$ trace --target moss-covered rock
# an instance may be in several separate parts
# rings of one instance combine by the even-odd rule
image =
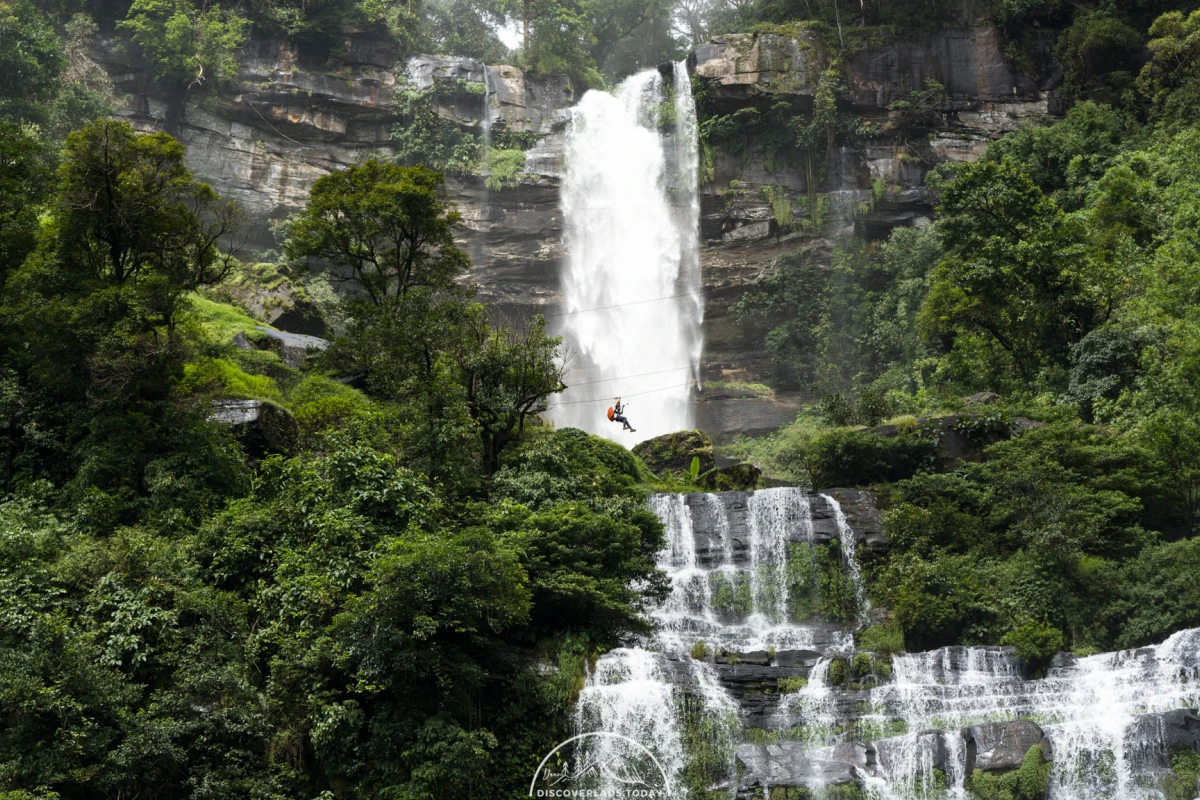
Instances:
[[[646,440],[633,447],[632,451],[656,474],[662,476],[668,471],[685,473],[689,471],[693,457],[698,457],[700,461],[700,473],[707,472],[715,467],[715,463],[712,442],[706,434],[697,430],[672,433]]]
[[[749,491],[757,489],[761,475],[761,470],[753,464],[741,463],[711,470],[701,477],[698,482],[704,488],[717,491],[729,491],[736,490]]]
[[[964,784],[971,796],[980,800],[1044,800],[1047,791],[1052,764],[1046,757],[1043,748],[1040,744],[1035,744],[1028,749],[1018,768],[1003,772],[974,769],[966,779]]]

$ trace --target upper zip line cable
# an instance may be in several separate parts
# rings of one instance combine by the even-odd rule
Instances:
[[[623,394],[621,398],[628,397],[638,396],[670,389],[692,386],[695,382],[690,381],[686,383],[662,387],[645,391]],[[547,410],[561,406],[588,403],[601,403],[605,402],[610,398],[597,398],[593,399],[570,401],[558,403],[548,406]]]
[[[633,301],[626,303],[615,304],[607,306],[576,310],[543,315],[546,318],[552,318],[587,312],[612,309],[627,306],[644,304],[685,297],[695,297],[702,296],[715,291],[715,287],[710,289],[703,289],[697,292],[692,292],[663,297],[655,298],[639,301]]]
[[[688,369],[693,369],[692,365],[677,367],[650,372],[631,375],[619,376],[611,378],[600,379],[575,383],[571,383],[568,387],[592,385],[598,383],[612,382],[614,381],[660,374]]]

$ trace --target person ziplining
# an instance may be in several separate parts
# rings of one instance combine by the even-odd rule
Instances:
[[[621,398],[617,397],[613,406],[610,406],[607,412],[607,416],[610,421],[622,423],[623,429],[632,432],[636,432],[636,429],[632,428],[626,417],[623,414],[624,406],[622,405]]]

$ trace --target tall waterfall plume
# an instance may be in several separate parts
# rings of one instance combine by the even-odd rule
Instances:
[[[549,413],[557,425],[575,427],[629,444],[692,426],[691,391],[698,377],[703,312],[698,241],[699,208],[696,116],[686,64],[674,64],[669,84],[656,69],[630,76],[613,94],[589,91],[573,110],[566,150],[566,175],[561,193],[567,253],[560,276],[563,302],[560,330],[571,358],[565,380],[569,388],[554,403]],[[606,419],[605,411],[617,395],[627,399],[634,435]]]

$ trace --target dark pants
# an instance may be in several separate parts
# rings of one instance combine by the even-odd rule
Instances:
[[[619,422],[623,425],[624,429],[632,429],[628,421],[624,416],[620,414],[616,414],[613,418],[615,422]]]

